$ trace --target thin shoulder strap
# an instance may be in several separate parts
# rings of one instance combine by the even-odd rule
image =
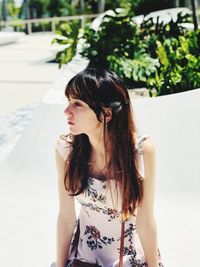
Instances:
[[[121,224],[121,233],[120,246],[120,250],[119,263],[119,267],[123,267],[123,259],[124,245],[124,235],[125,225],[125,221],[122,221]]]

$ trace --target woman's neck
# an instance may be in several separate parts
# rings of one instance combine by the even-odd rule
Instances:
[[[104,156],[105,154],[104,136],[104,132],[103,127],[97,127],[95,131],[96,132],[92,132],[88,133],[88,137],[92,150],[92,154],[97,155],[99,155]]]
[[[103,178],[105,174],[107,169],[106,164],[107,166],[107,160],[108,160],[105,146],[104,141],[103,131],[101,131],[97,134],[88,136],[90,144],[91,144],[91,153],[89,163],[89,172],[93,177],[97,177],[98,179],[102,179],[102,176]]]
[[[105,151],[104,138],[98,138],[100,139],[94,138],[89,138],[89,141],[91,145],[91,156],[94,160],[94,158],[99,161],[99,160],[101,161],[105,161]]]

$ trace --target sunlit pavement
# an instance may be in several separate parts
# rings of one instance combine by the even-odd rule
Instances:
[[[50,33],[36,33],[22,37],[15,43],[0,46],[0,116],[4,116],[24,105],[39,100],[44,96],[58,76],[60,72],[56,63],[49,63],[54,57],[51,47],[51,42],[55,34],[48,32]]]

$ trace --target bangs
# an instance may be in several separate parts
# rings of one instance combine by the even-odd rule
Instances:
[[[95,95],[94,88],[96,87],[96,83],[92,85],[88,83],[86,79],[85,79],[79,74],[70,80],[65,89],[65,95],[68,99],[71,97],[79,99],[87,103],[88,104],[90,104],[95,101]]]
[[[112,112],[117,114],[128,101],[129,99],[128,93],[121,83],[121,81],[111,73],[105,70],[89,69],[85,69],[84,71],[80,72],[71,79],[68,83],[65,89],[65,95],[68,99],[72,98],[79,99],[88,104],[92,110],[96,113],[99,120],[100,114],[102,111],[104,114],[104,108],[110,108],[114,111]]]
[[[69,99],[70,97],[82,99],[83,97],[83,95],[81,91],[82,91],[79,85],[76,84],[76,81],[70,81],[67,85],[65,89],[65,96]]]

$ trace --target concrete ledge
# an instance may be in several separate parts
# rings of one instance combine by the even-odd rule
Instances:
[[[0,45],[4,45],[17,42],[19,39],[25,35],[25,33],[19,32],[0,32]]]

